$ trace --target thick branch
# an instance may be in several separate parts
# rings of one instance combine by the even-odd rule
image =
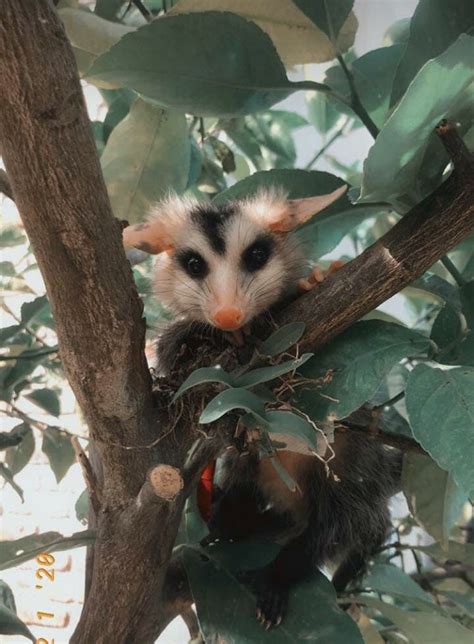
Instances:
[[[448,251],[474,230],[474,168],[471,156],[463,152],[455,154],[455,169],[451,176],[430,195],[408,213],[388,232],[374,244],[307,294],[300,298],[280,314],[278,322],[286,323],[296,320],[306,322],[306,332],[301,345],[302,350],[316,350],[366,314],[407,286],[427,270]],[[456,146],[452,139],[459,136],[449,127],[448,153],[464,149],[462,142]],[[444,131],[438,131],[439,136],[444,139]]]
[[[142,317],[142,309],[122,247],[120,226],[112,214],[99,163],[72,51],[56,13],[47,0],[3,0],[0,25],[0,137],[2,152],[12,191],[45,282],[56,323],[62,361],[69,381],[86,417],[93,437],[100,445],[110,440],[143,443],[152,436],[150,419],[151,402],[150,379],[143,351],[145,327]],[[101,450],[103,459],[113,465],[115,476],[114,486],[118,496],[137,493],[143,481],[143,471],[133,466],[133,453],[110,448]]]

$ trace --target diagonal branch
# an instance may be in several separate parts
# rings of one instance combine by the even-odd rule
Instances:
[[[277,320],[282,324],[297,320],[306,323],[306,332],[301,345],[302,350],[316,350],[347,328],[353,323],[407,286],[427,270],[446,253],[474,230],[474,161],[454,128],[445,126],[436,130],[448,152],[453,155],[455,169],[451,176],[430,195],[410,211],[373,245],[324,281],[319,286],[300,298],[281,313]]]

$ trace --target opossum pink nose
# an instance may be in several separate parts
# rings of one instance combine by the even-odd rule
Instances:
[[[239,308],[226,306],[219,309],[213,314],[212,319],[213,323],[218,327],[224,330],[233,330],[237,329],[241,326],[244,319],[244,313]]]

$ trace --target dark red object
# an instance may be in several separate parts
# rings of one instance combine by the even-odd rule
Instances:
[[[198,484],[197,493],[197,502],[200,513],[203,519],[208,523],[212,514],[212,502],[213,482],[216,464],[215,460],[209,463],[203,471]]]

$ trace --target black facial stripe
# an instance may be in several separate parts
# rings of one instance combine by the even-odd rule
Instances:
[[[191,214],[191,219],[201,230],[208,240],[211,247],[215,252],[221,255],[225,254],[226,247],[224,233],[225,225],[228,220],[235,214],[235,210],[231,204],[224,204],[221,206],[214,206],[211,204],[205,204],[196,208]]]
[[[243,251],[241,261],[242,269],[251,273],[261,269],[268,261],[273,253],[274,243],[270,235],[262,235],[254,239],[256,240]]]
[[[199,252],[189,249],[185,249],[177,252],[175,258],[179,265],[188,276],[194,279],[203,279],[209,274],[209,267],[206,261]]]

